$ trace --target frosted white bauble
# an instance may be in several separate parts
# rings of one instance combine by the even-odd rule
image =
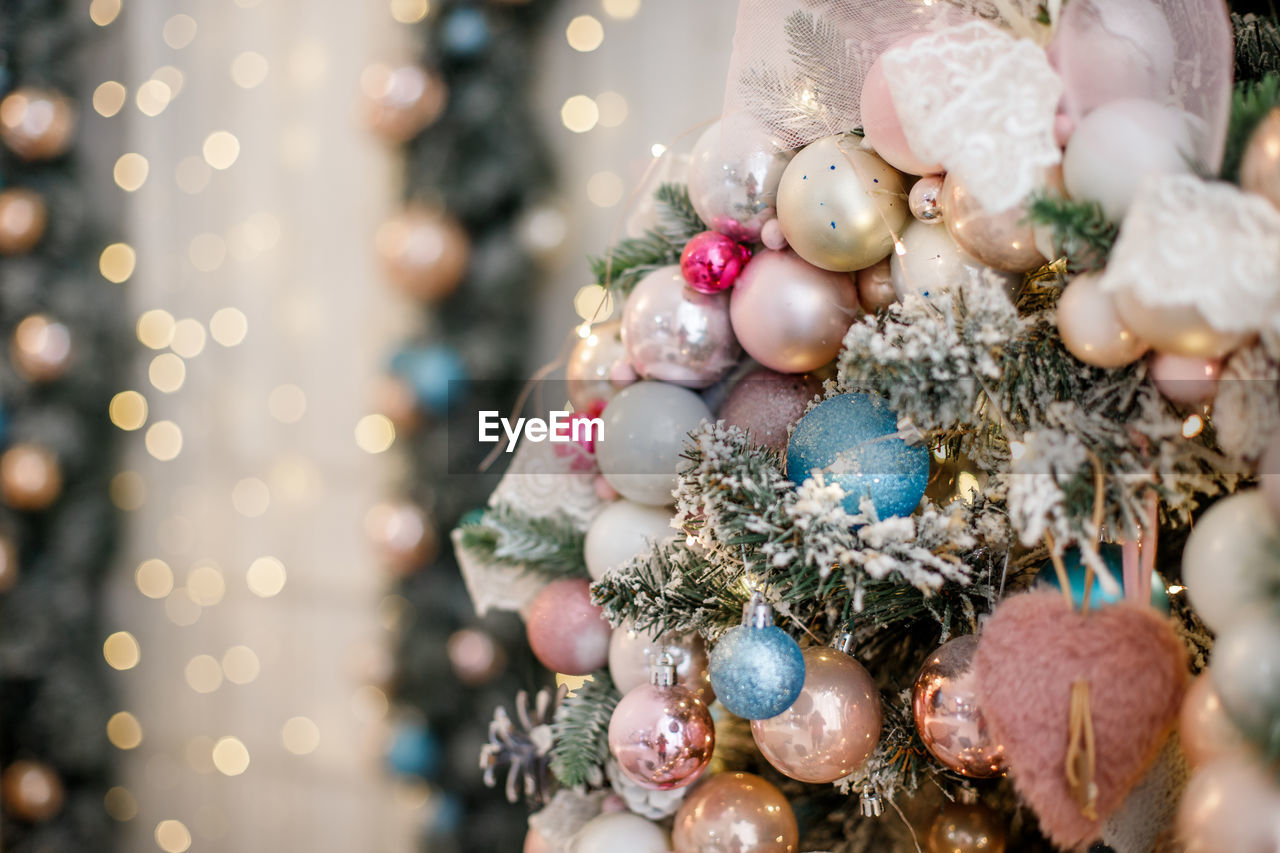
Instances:
[[[572,837],[568,847],[568,853],[668,853],[671,843],[667,832],[657,825],[630,812],[616,812],[599,815],[588,822]]]
[[[913,293],[929,297],[967,280],[973,275],[989,269],[964,251],[955,241],[948,229],[935,227],[932,223],[911,220],[901,234],[902,251],[890,254],[890,271],[894,290],[899,299]],[[1007,291],[1013,293],[1023,277],[991,270],[991,274],[999,276],[1008,282]]]
[[[1072,279],[1063,292],[1057,307],[1057,324],[1063,344],[1078,359],[1084,363],[1103,368],[1115,368],[1130,364],[1140,358],[1148,349],[1147,343],[1139,338],[1121,322],[1112,295],[1101,290],[1097,273],[1084,273]]]
[[[608,402],[602,415],[604,436],[596,445],[596,459],[604,479],[623,497],[640,503],[659,506],[673,503],[672,491],[677,484],[677,473],[683,463],[681,456],[689,432],[697,428],[702,421],[711,419],[711,411],[698,395],[686,388],[655,381],[642,381],[629,386]]]
[[[1190,603],[1210,629],[1220,633],[1249,615],[1265,610],[1269,601],[1268,592],[1280,575],[1275,546],[1280,539],[1280,525],[1261,490],[1250,489],[1219,500],[1198,521],[1187,539],[1182,558],[1183,577]]]
[[[587,570],[594,581],[600,580],[607,571],[623,564],[633,557],[648,551],[652,543],[674,538],[677,532],[670,527],[672,511],[664,506],[652,506],[621,499],[605,507],[592,521],[585,536],[584,553]]]
[[[1123,99],[1104,104],[1081,119],[1066,147],[1063,164],[1064,184],[1072,199],[1098,202],[1109,219],[1118,223],[1123,219],[1142,181],[1150,175],[1190,173],[1195,156],[1190,116],[1180,110],[1143,99]]]

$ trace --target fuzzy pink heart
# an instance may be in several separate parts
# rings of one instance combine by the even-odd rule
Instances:
[[[1165,618],[1150,608],[1122,602],[1083,614],[1069,608],[1059,592],[1033,592],[1007,598],[996,609],[981,635],[974,663],[980,707],[995,737],[1003,745],[1015,787],[1038,815],[1043,832],[1058,845],[1070,848],[1099,837],[1101,821],[1086,818],[1070,794],[1066,773],[1070,702],[1073,681],[1088,680],[1096,745],[1097,812],[1101,819],[1115,810],[1148,767],[1177,718],[1186,680],[1185,651]]]

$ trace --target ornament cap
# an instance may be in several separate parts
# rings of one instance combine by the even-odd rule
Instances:
[[[768,603],[760,591],[753,591],[752,595],[744,607],[743,614],[743,625],[755,628],[765,628],[773,625],[774,615],[773,609]]]
[[[863,816],[869,818],[877,818],[883,815],[884,806],[882,798],[877,790],[872,785],[868,784],[861,790],[860,803],[860,811]]]
[[[966,784],[962,784],[957,792],[957,801],[964,805],[974,805],[978,803],[979,799],[978,791],[972,785]]]
[[[834,636],[830,642],[830,647],[847,655],[852,655],[852,651],[854,647],[854,637],[851,631],[843,630]]]
[[[650,685],[661,688],[668,688],[674,686],[676,682],[676,669],[673,656],[664,649],[650,668]]]

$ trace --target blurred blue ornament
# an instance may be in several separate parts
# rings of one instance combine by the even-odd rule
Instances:
[[[438,414],[448,411],[454,401],[462,396],[466,379],[466,368],[460,356],[453,348],[442,345],[410,347],[397,352],[391,359],[391,370],[405,381],[412,390],[419,405],[426,410]]]
[[[929,452],[924,444],[908,445],[898,434],[897,417],[882,398],[863,393],[837,395],[821,402],[802,418],[795,428],[787,447],[787,476],[798,484],[809,478],[816,468],[822,471],[825,482],[837,484],[845,491],[844,508],[851,514],[858,514],[861,498],[869,496],[880,519],[911,515],[923,497],[929,478]]]
[[[721,704],[733,714],[751,720],[770,718],[783,712],[793,704],[801,692],[805,675],[805,667],[800,647],[788,634],[772,624],[772,611],[762,598],[754,598],[748,605],[744,624],[731,629],[720,638],[711,652],[709,660],[709,676],[712,687]]]
[[[461,6],[449,12],[442,23],[440,33],[441,43],[446,52],[456,57],[471,58],[483,51],[489,44],[491,37],[490,30],[483,11],[475,7]]]
[[[484,507],[475,507],[466,511],[461,517],[459,521],[459,526],[465,526],[479,523],[484,520],[485,513],[486,511]]]
[[[1078,548],[1067,548],[1063,555],[1063,562],[1070,584],[1073,602],[1078,607],[1083,603],[1085,570]],[[1099,554],[1114,577],[1123,587],[1123,550],[1120,545],[1104,543],[1099,546]],[[1116,603],[1124,599],[1123,589],[1113,595],[1106,592],[1095,574],[1090,593],[1090,609],[1098,609],[1103,606]],[[1170,612],[1171,606],[1166,587],[1159,575],[1153,570],[1150,601],[1153,607],[1165,613]],[[1037,580],[1048,584],[1055,589],[1060,589],[1057,573],[1051,561],[1045,563],[1038,575]]]
[[[396,726],[387,753],[387,763],[396,774],[429,778],[435,774],[440,761],[440,747],[436,740],[425,727],[419,724],[406,722]]]
[[[426,820],[427,824],[426,828],[429,835],[443,836],[452,835],[461,827],[464,811],[463,803],[457,795],[446,791],[432,798],[430,810]]]

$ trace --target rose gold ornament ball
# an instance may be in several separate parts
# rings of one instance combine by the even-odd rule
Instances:
[[[445,84],[438,74],[416,65],[393,68],[383,65],[376,65],[367,69],[361,76],[361,87],[364,98],[364,110],[366,122],[375,133],[388,141],[400,143],[406,142],[438,118],[445,106],[447,95]]]
[[[932,825],[928,839],[929,853],[1003,853],[1006,846],[1005,830],[998,815],[989,808],[980,804],[946,803]]]
[[[36,822],[48,820],[60,811],[64,796],[62,783],[55,771],[46,764],[34,761],[18,760],[6,767],[0,780],[0,797],[10,813],[21,820]]]
[[[52,159],[64,153],[72,141],[76,123],[75,107],[72,101],[57,91],[27,87],[20,87],[7,94],[0,103],[0,140],[15,154],[22,159],[32,161]]]
[[[38,193],[22,188],[10,188],[0,191],[0,254],[20,254],[28,252],[38,244],[45,231],[47,220],[47,210],[43,199]]]
[[[70,332],[67,326],[42,314],[36,314],[24,318],[15,329],[11,341],[11,359],[18,372],[30,380],[44,382],[55,380],[66,372],[72,356],[72,341]]]
[[[390,501],[376,504],[365,516],[365,533],[382,558],[386,560],[392,570],[400,574],[407,574],[432,561],[438,550],[438,539],[433,525],[425,512],[419,507],[407,501]]]
[[[469,256],[469,244],[466,231],[445,212],[417,205],[408,207],[379,227],[375,237],[375,245],[387,275],[391,282],[407,295],[429,302],[442,300],[456,289],[465,274]]]
[[[1130,364],[1140,358],[1148,350],[1148,345],[1121,320],[1112,295],[1100,290],[1098,274],[1086,273],[1077,276],[1068,283],[1059,301],[1057,309],[1057,325],[1064,346],[1080,361],[1096,367],[1115,368]]]
[[[874,313],[891,305],[897,301],[897,294],[894,288],[890,262],[887,258],[856,273],[856,283],[861,306],[867,313]]]
[[[1275,207],[1280,208],[1280,108],[1273,108],[1263,121],[1255,129],[1246,146],[1240,169],[1240,181],[1243,189],[1267,198]]]
[[[939,647],[926,661],[916,679],[913,691],[913,714],[921,740],[934,757],[954,772],[970,778],[994,778],[1004,773],[1004,748],[993,739],[976,699],[977,687],[972,665],[978,642],[977,635],[966,635],[951,640]]]
[[[799,843],[797,822],[790,804],[780,790],[766,780],[749,773],[735,772],[718,774],[698,784],[685,798],[675,817],[672,838],[675,853],[721,853],[728,850],[737,853],[796,853]]]
[[[970,255],[985,265],[1008,272],[1026,272],[1045,264],[1045,259],[1036,247],[1033,228],[1026,220],[1026,210],[1020,205],[996,214],[989,214],[952,172],[947,175],[942,192],[942,205],[946,225],[958,245]]]
[[[1201,766],[1221,757],[1247,755],[1249,751],[1248,742],[1228,716],[1207,671],[1192,680],[1184,698],[1179,719],[1179,735],[1183,752],[1191,766]]]
[[[7,449],[0,458],[0,495],[8,506],[16,510],[36,511],[45,509],[58,498],[62,487],[62,476],[56,457],[44,447],[31,443],[17,443]]]

